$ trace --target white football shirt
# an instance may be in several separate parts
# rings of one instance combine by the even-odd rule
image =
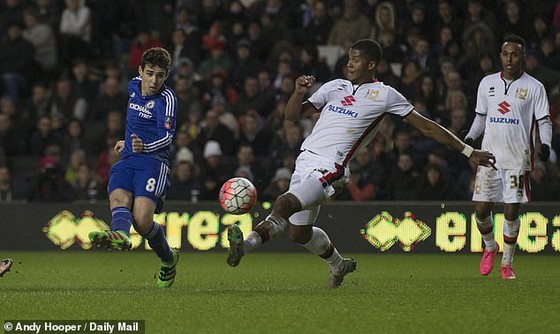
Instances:
[[[479,85],[477,97],[476,113],[486,116],[484,135],[482,142],[482,149],[492,152],[496,158],[496,168],[501,169],[523,170],[528,171],[532,170],[536,132],[537,120],[549,117],[549,106],[544,86],[536,79],[524,72],[516,79],[508,83],[502,76],[502,72],[486,76],[482,79]]]
[[[313,105],[316,109],[321,111],[320,116],[311,133],[302,144],[302,150],[307,150],[319,156],[330,159],[337,163],[344,165],[352,159],[358,148],[368,144],[377,132],[382,119],[388,112],[405,118],[413,110],[413,106],[398,92],[393,88],[378,81],[370,82],[354,86],[350,81],[342,79],[336,79],[323,84],[307,101]]]

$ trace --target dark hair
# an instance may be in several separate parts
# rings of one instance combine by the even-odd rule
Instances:
[[[526,49],[526,44],[525,40],[521,37],[517,35],[512,35],[514,34],[505,36],[503,41],[502,45],[505,43],[510,42],[519,44],[522,48],[524,54]]]
[[[170,71],[171,61],[171,57],[169,53],[166,49],[159,47],[155,47],[147,50],[143,53],[141,60],[141,68],[144,69],[147,64],[160,67],[164,69],[168,72]]]
[[[362,39],[354,43],[351,48],[357,50],[363,51],[367,57],[377,63],[380,61],[383,56],[382,49],[378,42],[371,39]]]

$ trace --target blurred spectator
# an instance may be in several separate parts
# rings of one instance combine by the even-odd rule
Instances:
[[[233,175],[233,168],[223,155],[220,145],[217,141],[210,140],[205,144],[203,152],[204,163],[202,167],[202,174],[201,176],[203,184],[203,191],[201,195],[201,200],[216,200],[218,197],[218,193],[221,185]]]
[[[249,179],[252,181],[259,192],[263,191],[270,178],[269,171],[269,161],[262,159],[255,159],[255,157],[252,146],[248,144],[241,144],[238,149],[236,157],[236,171],[243,167],[244,171],[250,175]]]
[[[349,43],[351,44],[356,41],[362,39],[367,38],[371,35],[372,26],[368,19],[361,11],[359,0],[344,0],[344,9],[343,16],[335,21],[334,25],[330,32],[328,40],[328,44],[333,45],[338,45],[346,49],[346,44]]]
[[[74,189],[75,196],[74,199],[77,200],[87,200],[91,202],[95,202],[97,200],[105,198],[107,196],[106,192],[96,178],[91,168],[87,163],[79,164],[77,171],[75,179],[73,183],[71,183]]]
[[[419,79],[419,88],[417,92],[416,97],[422,99],[426,106],[428,113],[433,116],[434,120],[441,124],[440,106],[438,105],[440,100],[439,95],[439,91],[433,74],[427,73],[422,75]],[[440,119],[438,122],[438,118]]]
[[[373,200],[376,198],[378,187],[374,180],[375,166],[372,160],[372,155],[368,147],[362,147],[357,150],[355,158],[349,165],[351,175],[350,176],[350,180],[346,187],[349,197],[348,199],[359,202]]]
[[[118,138],[108,134],[105,139],[106,144],[104,150],[100,152],[94,165],[94,170],[95,174],[99,179],[102,184],[102,187],[106,187],[108,183],[109,177],[110,167],[118,161],[119,155],[114,151],[114,147],[118,139]]]
[[[58,7],[58,1],[54,0],[36,0],[35,3],[36,3],[37,15],[39,22],[47,24],[50,26],[53,32],[58,32],[59,30],[61,15],[61,13]]]
[[[87,102],[73,86],[69,78],[63,76],[58,79],[56,83],[56,89],[52,99],[50,114],[53,115],[62,115],[67,120],[74,118],[84,121],[86,118],[88,109]]]
[[[458,12],[461,12],[461,9],[453,8],[454,1],[450,0],[438,0],[438,16],[435,31],[441,31],[442,27],[447,27],[452,30],[452,36],[459,36],[463,25]]]
[[[172,45],[169,51],[170,51],[172,58],[173,63],[172,68],[172,72],[175,74],[183,59],[188,59],[191,61],[190,66],[193,67],[192,60],[199,61],[200,57],[200,48],[195,46],[190,43],[192,41],[187,42],[187,33],[182,29],[178,28],[173,31],[172,36]]]
[[[498,24],[495,15],[490,11],[483,6],[483,0],[467,0],[467,8],[463,31],[465,31],[474,24],[481,23],[485,24],[491,31],[496,31]]]
[[[383,50],[383,56],[382,60],[386,62],[396,63],[400,63],[403,61],[404,57],[403,53],[395,35],[395,31],[389,30],[387,31],[380,31],[378,43],[379,42]],[[376,79],[379,73],[379,68],[376,74]]]
[[[326,45],[327,43],[328,37],[334,23],[329,14],[328,1],[319,0],[312,3],[311,14],[310,18],[304,21],[302,25],[302,32],[296,35],[296,40],[299,45]]]
[[[230,70],[232,66],[232,60],[228,53],[226,53],[226,41],[224,36],[219,33],[219,25],[215,24],[211,30],[212,35],[204,36],[208,38],[203,43],[203,48],[208,51],[208,56],[203,59],[198,67],[198,71],[204,79],[209,79],[212,74],[217,73],[221,73],[225,76]]]
[[[109,111],[116,110],[125,110],[127,106],[128,96],[126,92],[122,90],[117,79],[109,77],[104,81],[99,94],[96,98],[94,103],[91,107],[87,119],[91,121],[101,121],[105,119]]]
[[[526,41],[530,41],[532,29],[531,28],[531,23],[527,19],[527,15],[521,15],[522,11],[520,2],[517,0],[505,0],[505,16],[506,20],[500,24],[501,32],[501,37],[505,36],[509,34],[514,34],[523,37]]]
[[[226,35],[226,38],[231,46],[235,45],[242,39],[246,38],[246,27],[248,26],[249,20],[248,12],[241,1],[237,0],[233,0],[226,4],[227,12],[224,16],[223,25],[224,31]]]
[[[221,72],[216,72],[211,75],[207,82],[206,88],[204,86],[202,97],[203,106],[206,108],[210,108],[214,100],[221,100],[226,101],[228,105],[234,105],[237,100],[237,92],[232,88],[226,84],[225,74]]]
[[[401,152],[397,158],[396,169],[393,170],[389,178],[388,187],[386,191],[390,200],[412,200],[416,199],[416,188],[418,175],[414,167],[414,162],[410,154],[406,152]]]
[[[273,166],[278,167],[282,165],[282,161],[286,156],[290,156],[297,157],[300,152],[301,143],[303,142],[303,130],[299,124],[288,121],[284,121],[284,123],[281,134],[280,136],[276,136],[271,147],[276,151],[272,153],[273,160],[274,158]]]
[[[88,58],[92,56],[90,43],[91,39],[92,19],[91,9],[86,5],[85,0],[65,0],[66,6],[62,13],[59,30],[60,36],[59,42],[61,59],[63,64],[69,64],[73,58]]]
[[[33,44],[23,38],[22,33],[22,25],[14,23],[9,26],[3,39],[0,43],[0,72],[2,76],[4,95],[7,95],[15,101],[29,91],[30,83],[33,73],[33,69],[36,68],[34,58],[35,53]]]
[[[419,77],[421,73],[417,63],[413,61],[406,61],[403,65],[400,79],[399,83],[398,90],[402,95],[408,99],[412,99],[416,95],[418,91],[419,81]]]
[[[189,46],[187,51],[188,56],[196,67],[198,65],[200,60],[201,54],[201,36],[199,28],[194,20],[195,16],[189,10],[187,6],[182,6],[177,9],[177,13],[175,17],[175,29],[180,29],[184,31],[185,35],[185,45]]]
[[[39,117],[36,126],[36,130],[32,134],[29,141],[28,147],[30,155],[39,156],[43,156],[45,148],[49,145],[54,144],[61,145],[63,139],[59,133],[52,131],[51,126],[52,121],[50,116],[45,115]]]
[[[558,180],[552,177],[552,176],[547,170],[545,163],[541,161],[535,161],[532,172],[530,172],[531,196],[531,201],[557,201],[560,197],[560,190]]]
[[[449,185],[447,180],[442,173],[441,167],[436,164],[429,164],[425,167],[425,171],[416,188],[416,200],[435,201],[455,200],[453,191]]]
[[[560,70],[560,52],[555,48],[553,39],[549,36],[547,36],[542,38],[539,44],[538,57],[539,63],[543,64],[543,65],[556,70]]]
[[[20,155],[25,150],[25,146],[21,145],[25,143],[25,141],[20,130],[14,127],[11,119],[8,115],[4,113],[0,113],[0,145],[4,154],[9,157],[9,156]]]
[[[137,33],[131,46],[129,52],[129,56],[127,66],[127,72],[129,77],[135,76],[141,63],[141,57],[144,52],[150,48],[155,47],[164,47],[163,42],[154,36],[151,32],[145,31],[141,31]]]
[[[299,73],[307,75],[314,75],[316,83],[323,83],[331,79],[331,75],[330,70],[327,64],[319,58],[319,53],[317,47],[313,45],[306,45],[308,46],[303,46],[300,52],[300,58]]]
[[[525,64],[524,68],[526,72],[535,78],[543,84],[548,94],[549,94],[556,88],[560,82],[560,72],[556,70],[542,66],[539,62],[535,51],[529,50],[525,58]]]
[[[53,31],[48,24],[39,22],[37,16],[37,11],[33,8],[26,8],[23,15],[26,28],[23,31],[23,37],[25,39],[33,44],[35,52],[34,61],[39,64],[42,70],[46,73],[52,74],[57,67],[58,57],[57,41]]]
[[[273,98],[269,95],[259,89],[259,83],[257,77],[253,76],[248,76],[245,80],[243,90],[239,96],[236,104],[234,107],[234,114],[238,117],[244,114],[248,110],[256,110],[262,117],[266,117],[273,108]]]
[[[184,201],[197,202],[203,191],[202,186],[197,177],[196,171],[193,164],[192,158],[180,152],[177,157],[176,163],[172,169],[171,185],[166,194],[166,199],[171,200],[179,200]]]
[[[6,166],[0,166],[0,202],[10,202],[14,200],[23,199],[23,198],[19,192],[18,194],[18,190],[13,188],[13,182],[9,168]],[[20,191],[21,193],[21,188]]]
[[[429,53],[430,49],[428,41],[426,38],[419,38],[414,47],[414,52],[411,59],[418,65],[418,70],[421,72],[428,72],[434,74],[436,73],[439,65],[438,60]]]
[[[89,149],[85,141],[83,125],[81,121],[76,119],[72,119],[66,124],[65,129],[64,138],[62,144],[62,150],[63,156],[66,160],[72,155],[74,151],[82,151],[85,159],[86,155],[85,149]]]
[[[219,97],[216,97],[212,99],[211,109],[217,112],[219,119],[220,123],[224,124],[226,126],[233,132],[234,138],[239,138],[239,123],[237,118],[233,114],[230,110],[229,106],[223,98]]]
[[[202,147],[209,141],[215,141],[219,143],[221,152],[227,156],[233,156],[236,151],[236,144],[233,132],[226,126],[220,122],[218,113],[214,110],[208,110],[206,114],[205,121],[197,138],[198,144]]]
[[[434,40],[433,33],[433,25],[429,22],[428,22],[426,13],[425,8],[421,3],[413,3],[410,11],[410,15],[408,25],[408,29],[412,28],[417,30],[419,36],[428,40]],[[412,44],[413,48],[416,44]]]
[[[400,80],[398,76],[395,75],[390,65],[387,60],[388,59],[382,58],[379,63],[377,67],[377,69],[376,78],[380,81],[394,88],[397,88]]]
[[[372,31],[373,38],[378,41],[382,39],[381,36],[388,33],[393,36],[393,39],[395,39],[395,35],[398,28],[397,25],[397,20],[396,16],[395,7],[391,2],[385,1],[377,4],[375,8],[374,21],[374,25]],[[399,61],[392,58],[388,58],[394,61]]]
[[[72,152],[69,157],[64,175],[64,179],[70,184],[74,185],[78,177],[79,168],[87,163],[86,158],[86,152],[81,149],[77,149]]]
[[[33,188],[34,189],[29,199],[29,200],[34,201],[63,202],[68,202],[73,200],[75,196],[73,187],[64,179],[61,168],[60,163],[51,157],[43,157],[39,163],[39,177],[34,181]]]
[[[198,88],[193,85],[193,83],[184,77],[178,77],[174,83],[174,88],[177,98],[177,105],[178,107],[176,116],[176,120],[177,128],[179,128],[188,121],[188,116],[191,111],[201,113],[203,109],[199,96],[200,92]]]
[[[89,67],[85,59],[78,58],[73,60],[72,65],[72,78],[71,80],[73,87],[77,90],[79,95],[84,97],[88,106],[94,106],[95,99],[99,93],[99,83],[97,79],[92,78],[93,76]]]
[[[248,76],[255,74],[260,66],[260,62],[253,56],[251,49],[251,44],[249,40],[245,39],[242,39],[237,42],[235,50],[235,55],[236,57],[230,70],[228,77],[228,82],[235,88],[240,89]]]
[[[250,110],[240,119],[241,129],[239,139],[240,145],[247,144],[251,146],[255,156],[259,158],[264,158],[270,154],[270,145],[272,138],[272,133],[263,127],[261,118],[259,116],[254,110]]]
[[[37,82],[32,85],[31,96],[23,101],[21,114],[25,116],[27,127],[32,126],[37,121],[38,117],[45,115],[50,115],[51,105],[51,95],[46,83],[42,82]]]
[[[292,171],[286,167],[282,167],[277,169],[271,181],[259,197],[260,197],[261,201],[274,201],[280,195],[288,191],[292,173]]]

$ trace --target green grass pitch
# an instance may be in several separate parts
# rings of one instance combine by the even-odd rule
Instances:
[[[489,278],[478,275],[479,255],[367,254],[352,254],[358,261],[358,271],[347,276],[342,287],[332,291],[325,287],[328,269],[320,259],[308,253],[253,253],[246,256],[238,268],[229,268],[225,262],[226,252],[181,252],[177,280],[171,289],[161,290],[156,287],[154,275],[159,263],[154,254],[147,252],[116,253],[102,252],[59,251],[55,252],[2,252],[1,257],[12,257],[15,261],[12,271],[0,279],[0,320],[15,319],[60,320],[74,319],[97,320],[145,320],[147,333],[560,333],[558,306],[560,299],[560,257],[556,255],[518,255],[514,263],[519,279],[505,282],[499,276],[499,262]]]

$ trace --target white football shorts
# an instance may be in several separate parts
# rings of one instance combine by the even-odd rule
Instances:
[[[296,161],[296,166],[290,182],[290,186],[288,192],[296,196],[302,205],[303,210],[292,215],[289,220],[291,224],[298,225],[310,225],[314,223],[319,213],[320,205],[326,201],[326,199],[332,196],[348,183],[350,175],[349,169],[324,158],[320,157],[308,150],[301,152]]]
[[[505,170],[503,169],[495,170],[491,167],[479,166],[476,175],[475,184],[472,201],[511,203],[524,203],[528,202],[530,197],[529,176],[529,172],[522,170]]]

